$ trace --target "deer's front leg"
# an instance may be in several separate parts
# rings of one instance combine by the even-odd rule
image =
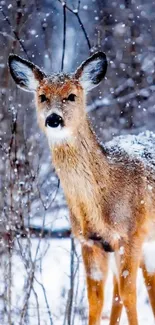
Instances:
[[[100,323],[102,312],[104,300],[104,285],[106,280],[108,268],[108,254],[103,251],[98,247],[94,246],[96,245],[90,246],[86,245],[88,244],[83,244],[82,249],[83,260],[84,262],[86,272],[87,284],[87,291],[89,306],[89,325],[99,325]]]
[[[136,286],[137,272],[139,265],[140,261],[141,249],[141,243],[139,239],[137,238],[130,238],[130,241],[126,244],[122,245],[124,246],[124,253],[120,257],[119,252],[117,256],[119,260],[118,266],[119,288],[119,293],[124,306],[125,307],[128,319],[128,324],[131,325],[138,325],[137,311],[136,302],[137,304],[136,290]]]

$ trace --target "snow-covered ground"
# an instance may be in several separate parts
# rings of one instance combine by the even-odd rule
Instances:
[[[70,239],[60,240],[42,240],[38,256],[44,256],[41,261],[38,257],[36,271],[36,279],[34,282],[34,289],[38,297],[39,308],[40,312],[40,325],[51,325],[47,306],[42,286],[37,281],[42,283],[46,292],[46,296],[54,325],[64,324],[64,320],[67,306],[67,299],[70,287],[70,251],[71,243]],[[86,316],[88,309],[86,296],[85,279],[79,244],[77,242],[75,260],[75,267],[76,273],[74,289],[74,298],[73,309],[76,311],[75,315],[74,324],[86,324]],[[12,274],[13,272],[13,288],[12,293],[13,309],[17,311],[20,307],[28,292],[23,290],[24,284],[24,277],[25,271],[23,262],[20,256],[15,255],[14,258]],[[141,272],[141,270],[139,270],[137,282],[138,302],[138,309],[139,325],[153,325],[154,323],[152,312],[149,303]],[[106,286],[105,303],[102,324],[104,325],[108,325],[112,298],[112,274],[110,271]],[[35,297],[32,292],[29,305],[29,325],[38,325],[37,311]],[[32,259],[35,255],[38,241],[34,238],[31,242]],[[126,313],[123,310],[123,313],[120,324],[123,325],[127,325]],[[20,324],[20,319],[15,313],[14,318],[14,324]]]

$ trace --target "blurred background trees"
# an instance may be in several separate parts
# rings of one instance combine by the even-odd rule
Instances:
[[[1,96],[0,107],[0,207],[1,211],[0,226],[0,324],[27,324],[31,325],[54,324],[58,321],[65,325],[75,323],[75,318],[86,323],[85,295],[84,282],[82,272],[80,249],[75,247],[74,241],[70,236],[70,229],[66,205],[59,182],[51,164],[51,159],[47,142],[37,125],[33,96],[17,89],[9,74],[7,63],[9,53],[12,52],[32,61],[49,73],[61,71],[73,72],[80,63],[97,50],[102,50],[107,54],[109,65],[105,81],[88,95],[88,111],[96,132],[102,142],[106,141],[117,135],[124,133],[136,133],[146,129],[155,130],[155,97],[154,93],[155,41],[154,37],[155,31],[155,2],[150,0],[70,0],[66,1],[56,0],[6,0],[0,2],[0,92]],[[58,270],[66,274],[59,282],[61,274]],[[53,297],[57,297],[56,305]]]

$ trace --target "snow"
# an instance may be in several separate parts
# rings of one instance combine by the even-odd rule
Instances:
[[[148,272],[153,273],[155,272],[155,259],[153,258],[155,255],[155,242],[151,243],[153,242],[148,242],[143,244],[143,257],[145,261],[146,268]]]
[[[54,325],[60,325],[64,321],[67,299],[70,287],[70,239],[66,240],[51,240],[48,247],[48,241],[44,240],[41,242],[40,253],[44,255],[41,265],[39,259],[38,260],[36,270],[36,277],[37,281],[34,282],[34,289],[38,296],[40,310],[41,324],[45,324],[50,325],[48,312],[42,288],[38,283],[42,283],[46,291],[47,298]],[[76,310],[74,325],[77,325],[83,322],[85,325],[88,308],[86,295],[85,276],[82,260],[80,253],[80,247],[78,243],[76,243],[76,256],[78,256],[77,261],[75,258],[75,270],[77,267],[74,290],[74,300],[73,309]],[[13,259],[13,286],[15,290],[12,291],[13,297],[13,307],[17,310],[21,305],[26,294],[25,289],[23,292],[25,268],[19,255],[14,254]],[[137,281],[138,307],[137,306],[139,321],[139,325],[146,325],[146,321],[150,325],[154,325],[153,315],[149,304],[146,290],[143,281],[141,270],[139,269]],[[112,281],[112,271],[110,271],[108,277],[105,290],[105,303],[101,325],[108,325],[111,307],[113,282]],[[29,308],[29,312],[30,316],[29,321],[29,325],[38,325],[37,318],[37,313],[35,300],[32,294],[30,299]],[[38,242],[38,241],[34,239],[31,242],[32,244],[33,258],[35,254]],[[125,310],[123,312],[120,325],[127,325],[127,320]],[[128,271],[124,270],[124,276],[127,280]],[[17,316],[15,313],[14,318],[15,323],[18,324],[17,320]],[[94,269],[95,273],[93,275],[99,275]],[[47,250],[46,255],[43,254]]]
[[[119,254],[122,255],[124,254],[124,247],[122,245],[119,250]]]
[[[141,133],[138,135],[129,135],[114,137],[115,138],[107,143],[106,144],[105,148],[107,151],[108,154],[109,152],[110,157],[114,155],[118,158],[119,155],[121,157],[125,155],[133,159],[137,158],[144,162],[145,164],[148,163],[152,165],[152,167],[154,166],[155,158],[155,149],[154,151],[155,145],[155,135],[154,133],[149,131],[144,131],[146,132]]]
[[[128,270],[124,270],[122,274],[122,275],[125,279],[129,274],[129,271]]]
[[[92,95],[92,103],[88,108],[89,113],[95,111],[95,122],[102,139],[109,139],[113,133],[118,134],[122,132],[137,132],[146,128],[154,129],[154,92],[155,88],[153,84],[154,62],[154,46],[152,34],[154,30],[154,12],[148,4],[139,5],[140,13],[145,19],[145,29],[143,21],[139,22],[140,15],[137,15],[134,7],[132,12],[122,4],[115,2],[109,2],[109,8],[103,8],[101,0],[101,10],[93,10],[97,5],[97,1],[91,0],[91,6],[88,0],[85,5],[81,4],[80,16],[92,44],[97,44],[107,52],[109,60],[111,66],[105,81],[101,86],[101,96],[94,100],[97,96]],[[44,285],[54,325],[64,324],[64,320],[67,307],[68,296],[70,288],[70,240],[46,240],[42,239],[39,255],[36,264],[34,288],[38,296],[40,313],[41,325],[50,325],[48,310],[42,288],[36,280],[38,280]],[[60,4],[56,9],[49,6],[52,1],[47,1],[46,5],[39,14],[42,22],[47,20],[43,16],[52,17],[47,24],[43,22],[42,27],[47,28],[47,36],[48,42],[44,45],[43,35],[40,29],[40,23],[35,22],[34,16],[30,17],[22,32],[22,41],[27,51],[39,65],[43,64],[48,71],[57,71],[60,66],[62,55],[62,25],[58,16],[62,18],[62,9]],[[107,144],[107,152],[112,153],[129,155],[134,159],[141,159],[144,163],[149,162],[153,166],[155,142],[153,133],[146,132],[136,136],[118,137]],[[27,264],[25,268],[17,246],[14,250],[12,260],[13,266],[12,271],[13,275],[12,292],[12,324],[21,324],[18,313],[23,305],[23,300],[27,294],[26,285],[27,274],[32,270]],[[85,42],[82,31],[74,21],[75,14],[73,18],[67,19],[66,48],[64,65],[68,72],[75,69],[81,61],[87,57]],[[77,244],[75,262],[76,274],[74,292],[74,309],[76,313],[74,325],[86,324],[86,315],[88,308],[86,297],[85,276],[79,246]],[[137,283],[139,325],[147,324],[153,325],[154,321],[147,294],[143,281],[141,271],[139,269]],[[109,275],[107,280],[102,325],[108,325],[111,306],[112,292],[112,270],[117,276],[117,271],[113,256],[110,253],[111,258]],[[50,229],[68,227],[68,214],[65,208],[46,214],[45,228],[47,225]],[[153,257],[155,253],[155,243],[149,247],[148,243],[143,246],[143,254],[148,270],[152,272],[155,268]],[[38,325],[36,303],[33,292],[29,304],[29,325]],[[127,107],[130,115],[130,102],[133,109],[133,121],[136,129],[124,129],[128,118],[127,112],[120,119],[120,112]],[[1,263],[4,258],[6,265],[5,273],[0,277],[0,307],[3,287],[10,280],[6,277],[9,260],[6,256],[1,256]],[[35,212],[31,220],[31,224],[42,225],[42,214],[35,202],[32,208]],[[22,111],[27,110],[27,101],[21,100],[22,105],[17,103],[17,98],[13,93],[13,88],[11,92],[16,105],[8,108],[16,111],[16,107],[20,107]],[[29,245],[30,255],[34,258],[39,240],[32,238]],[[131,28],[135,18],[138,19],[137,37],[131,37]],[[139,85],[137,85],[135,71],[140,72],[144,72]],[[61,194],[57,196],[55,204],[61,206],[64,201]],[[46,175],[47,165],[41,163],[42,178]],[[122,314],[121,325],[127,325],[127,320],[125,312]],[[135,56],[131,58],[130,44],[135,44]],[[0,68],[6,67],[6,52],[2,53],[5,60],[0,64]],[[8,13],[14,16],[13,6],[8,4]],[[46,193],[54,182],[50,179],[49,184],[46,180]],[[8,26],[8,33],[3,32],[2,36],[10,37],[10,26]],[[107,29],[103,29],[103,15],[108,18],[105,22]],[[33,11],[29,7],[25,7],[23,14]],[[1,88],[2,95],[7,94],[9,89]],[[23,253],[26,244],[25,240],[21,240]],[[124,20],[126,12],[129,17],[130,23]],[[131,71],[131,63],[136,64],[136,69]],[[99,277],[97,272],[94,268],[93,277]],[[148,100],[139,102],[140,96]],[[8,116],[4,115],[2,127]],[[119,252],[121,256],[124,251],[122,246]],[[148,184],[148,190],[152,192],[152,186]],[[33,157],[32,152],[28,152],[29,157]],[[34,128],[33,130],[33,142],[35,141]],[[4,325],[9,324],[7,319],[5,323],[0,321]],[[1,5],[6,5],[5,1],[1,1]],[[8,43],[3,43],[6,50]],[[2,21],[3,29],[7,27]],[[44,154],[43,161],[48,157]],[[128,277],[125,269],[124,276]],[[22,180],[20,186],[25,185]],[[24,142],[22,137],[19,143]],[[2,78],[6,75],[2,72]],[[31,118],[27,121],[31,124]],[[22,122],[19,129],[23,127]],[[76,8],[73,13],[77,13]],[[43,63],[41,58],[45,58]],[[41,146],[44,147],[41,140]],[[5,157],[1,158],[5,161]]]

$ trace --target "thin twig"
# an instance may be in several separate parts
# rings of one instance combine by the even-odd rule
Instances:
[[[44,285],[40,282],[39,281],[35,276],[35,278],[36,282],[41,286],[43,293],[46,304],[48,315],[49,315],[50,325],[53,325],[52,315],[51,314],[50,307],[49,306],[47,297],[46,292]]]
[[[34,269],[33,269],[30,276],[29,281],[29,289],[27,291],[24,305],[21,311],[20,324],[22,325],[24,320],[28,305],[28,303],[31,293],[32,288],[33,289],[34,273]]]
[[[72,324],[72,309],[73,305],[74,287],[74,281],[75,277],[74,270],[74,261],[75,249],[74,240],[72,236],[71,241],[70,259],[70,288],[68,292],[68,295],[66,305],[64,318],[63,323],[63,325],[65,325],[67,320],[67,324],[70,325]]]
[[[63,45],[62,58],[61,67],[61,71],[63,71],[64,67],[65,50],[66,48],[66,3],[64,3],[63,6]]]
[[[135,99],[137,97],[148,98],[151,94],[151,93],[155,91],[155,86],[153,85],[149,86],[144,88],[138,89],[135,91],[129,93],[129,94],[122,96],[115,96],[115,91],[113,96],[113,98],[111,94],[105,98],[96,100],[91,104],[87,106],[87,112],[91,112],[100,108],[104,106],[110,106],[115,105],[118,103],[124,104],[124,105],[131,100]]]
[[[12,25],[8,17],[5,13],[3,9],[1,8],[3,7],[0,7],[0,11],[8,24],[10,26],[11,30],[12,31],[14,35],[16,40],[18,40],[19,43],[22,49],[26,55],[28,59],[30,59],[26,49],[25,50],[25,45],[24,47],[23,43],[19,37],[17,33],[12,26]]]
[[[77,19],[83,32],[88,45],[89,50],[91,50],[91,44],[88,36],[84,26],[79,15],[80,4],[80,0],[78,3],[77,9],[74,10],[72,9],[65,3],[65,9],[66,9],[77,17]],[[64,2],[60,0],[58,0],[59,4],[60,2],[62,6],[64,6]]]
[[[81,0],[78,0],[78,2],[77,9],[79,13],[80,8]]]
[[[75,11],[74,15],[75,14],[77,18],[81,28],[83,32],[87,42],[89,50],[91,50],[91,45],[87,34],[83,24],[80,17],[79,16],[78,12],[76,13]]]
[[[37,310],[37,311],[38,325],[41,325],[40,318],[39,305],[38,296],[33,286],[32,290],[34,294],[36,300]]]
[[[70,291],[69,297],[70,295],[69,299],[68,310],[68,325],[71,325],[72,324],[71,319],[72,321],[72,310],[74,294],[74,252],[75,250],[74,239],[72,236],[71,241],[71,251],[70,256],[71,254],[70,259],[70,289],[69,293]]]
[[[16,39],[11,35],[10,35],[6,32],[4,32],[0,31],[0,33],[3,37],[7,37],[14,41]]]
[[[12,319],[11,321],[12,317],[12,292],[11,288],[12,284],[12,250],[10,246],[9,248],[9,269],[8,274],[9,272],[8,276],[9,274],[8,279],[8,321],[9,325],[12,325]]]

